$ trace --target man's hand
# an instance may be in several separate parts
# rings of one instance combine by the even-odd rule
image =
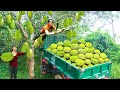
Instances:
[[[62,31],[64,31],[64,28],[62,28]]]
[[[57,34],[56,30],[54,33],[55,34]]]

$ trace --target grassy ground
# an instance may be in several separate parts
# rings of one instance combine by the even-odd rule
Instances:
[[[18,63],[18,67],[17,78],[20,79],[28,79],[28,69],[26,67],[26,63],[23,59],[19,59]],[[10,78],[9,75],[9,63],[7,63],[0,61],[0,79],[9,79]],[[35,69],[34,67],[35,71],[35,77],[38,79],[53,79],[54,77],[54,75],[48,75],[50,74],[45,75],[41,75],[40,66],[40,61],[35,61]]]
[[[19,58],[18,63],[18,69],[17,78],[20,79],[28,79],[28,69],[26,67],[26,62],[23,58]],[[35,69],[34,67],[35,71],[35,77],[38,79],[54,79],[54,75],[48,75],[50,74],[43,75],[41,74],[40,67],[40,60],[36,59],[35,64]],[[0,61],[0,79],[9,79],[9,63],[7,63]],[[111,71],[111,75],[110,79],[120,79],[120,64],[116,62],[115,61],[112,65]]]

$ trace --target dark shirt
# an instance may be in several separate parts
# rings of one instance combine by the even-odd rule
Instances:
[[[15,55],[12,61],[10,61],[10,66],[15,67],[19,66],[18,65],[18,57],[24,55],[26,53],[18,52],[17,51],[16,57]]]

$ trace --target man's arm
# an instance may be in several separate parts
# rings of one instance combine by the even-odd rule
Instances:
[[[57,33],[61,33],[60,32],[64,31],[64,27],[63,29],[57,29]]]
[[[45,32],[48,36],[49,35],[55,34],[55,32],[48,32],[48,30],[45,30]]]
[[[21,52],[17,52],[18,56],[21,56],[25,54],[26,53]]]

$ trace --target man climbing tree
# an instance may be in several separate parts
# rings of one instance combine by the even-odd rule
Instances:
[[[55,25],[54,27],[53,20],[51,19],[49,19],[47,24],[46,25],[41,28],[43,29],[40,29],[40,35],[42,36],[42,40],[44,40],[47,35],[50,35],[58,33],[63,31],[64,29],[65,28],[61,29],[56,29],[58,28],[58,24],[60,23],[57,23],[57,28]],[[54,30],[56,31],[53,31]]]

